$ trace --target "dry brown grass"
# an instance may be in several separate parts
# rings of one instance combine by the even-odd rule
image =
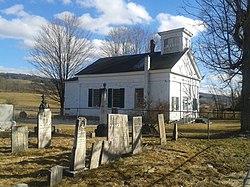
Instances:
[[[30,93],[26,93],[8,92],[0,92],[0,103],[5,104],[12,104],[16,107],[38,107],[41,101],[41,94]],[[58,107],[58,103],[49,99],[46,99],[48,103],[49,103],[51,107]]]
[[[122,158],[118,161],[107,164],[102,166],[97,169],[89,170],[74,178],[64,177],[63,182],[58,186],[161,186],[233,186],[241,186],[250,162],[250,143],[247,137],[232,136],[240,129],[239,121],[221,122],[213,122],[211,128],[211,140],[206,140],[206,125],[202,124],[179,125],[180,137],[177,141],[171,141],[172,126],[167,124],[168,138],[167,144],[163,146],[159,144],[159,139],[156,137],[143,137],[143,152],[137,155]],[[18,124],[21,125],[28,125],[30,130],[29,139],[29,150],[21,153],[11,153],[10,132],[1,132],[0,135],[0,186],[11,186],[17,183],[26,183],[30,186],[45,186],[47,179],[48,169],[56,165],[61,165],[68,168],[69,160],[73,143],[74,126],[66,125],[58,125],[57,128],[62,128],[62,133],[57,133],[53,136],[51,148],[45,149],[36,149],[36,138],[33,133],[33,129],[34,125],[26,124]],[[89,134],[94,131],[94,126],[87,128],[88,132],[87,145],[87,157],[89,160],[91,145],[92,143],[103,138],[89,138]]]

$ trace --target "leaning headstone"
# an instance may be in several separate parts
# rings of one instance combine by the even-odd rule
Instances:
[[[49,170],[48,181],[49,186],[55,186],[61,182],[63,177],[63,167],[58,165],[57,165],[53,167]]]
[[[102,145],[101,156],[100,161],[100,165],[102,165],[108,163],[110,160],[111,162],[112,155],[111,157],[110,148],[110,142],[106,141],[103,141]]]
[[[45,97],[46,96],[42,95],[42,99],[41,103],[39,107],[39,111],[37,117],[37,125],[38,137],[37,135],[38,143],[38,148],[45,148],[50,146],[51,142],[51,127],[52,119],[51,121],[52,116],[51,111],[49,108],[49,105],[46,103],[45,98]]]
[[[141,140],[142,136],[142,117],[140,116],[138,117],[133,117],[132,132],[132,154],[134,154],[138,153],[142,151],[142,144]]]
[[[173,140],[177,140],[178,138],[178,127],[177,123],[174,123],[173,137]]]
[[[100,89],[101,93],[101,98],[100,111],[99,124],[107,124],[107,119],[108,109],[107,94],[106,84],[104,82],[103,87],[104,88]]]
[[[16,184],[12,187],[28,187],[28,184],[22,183],[18,183],[20,184]]]
[[[12,126],[11,131],[11,143],[12,153],[24,151],[28,149],[28,127],[26,126]]]
[[[86,129],[87,119],[83,117],[79,117],[76,122],[74,138],[74,142],[71,157],[70,162],[69,171],[67,171],[68,175],[73,176],[74,176],[80,172],[85,169],[86,148]]]
[[[111,155],[115,158],[120,157],[121,155],[129,152],[129,139],[128,120],[128,116],[123,114],[108,114],[108,141],[110,142],[110,146],[109,150],[111,151]]]
[[[103,141],[98,141],[94,143],[93,143],[92,147],[90,163],[90,169],[98,168],[100,163],[101,154]]]
[[[0,130],[6,130],[11,128],[11,127],[16,125],[16,123],[17,122],[13,121],[14,112],[14,108],[13,105],[5,104],[0,104]]]
[[[158,114],[158,122],[159,126],[160,138],[160,144],[162,145],[166,143],[166,133],[165,129],[164,116],[163,114]]]
[[[250,187],[250,169],[249,169],[245,178],[243,182],[243,187]]]

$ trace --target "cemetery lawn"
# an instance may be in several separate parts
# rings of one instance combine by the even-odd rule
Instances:
[[[231,187],[242,186],[245,177],[250,166],[250,145],[249,136],[240,134],[239,133],[240,126],[239,121],[214,121],[211,126],[211,133],[210,140],[206,140],[207,134],[207,129],[205,124],[199,124],[179,125],[179,139],[176,141],[171,140],[173,126],[168,124],[166,129],[167,131],[167,145],[160,145],[158,137],[148,136],[143,138],[143,152],[136,155],[121,158],[120,160],[103,165],[96,169],[88,170],[74,178],[64,176],[62,183],[58,186],[145,186],[156,186],[185,187],[196,186]],[[60,165],[68,168],[71,151],[73,145],[74,129],[74,125],[57,125],[56,128],[62,130],[53,135],[51,148],[45,149],[36,149],[36,138],[33,132],[34,125],[19,123],[16,125],[28,125],[30,131],[29,136],[29,149],[21,153],[11,153],[11,149],[10,132],[0,132],[0,186],[12,186],[18,183],[26,183],[30,186],[46,186],[48,170],[55,165]],[[94,131],[95,126],[88,126],[87,131],[87,165],[89,162],[90,152],[92,143],[98,140],[102,140],[105,138],[90,138],[90,133]]]
[[[27,93],[9,92],[1,92],[0,90],[0,103],[3,104],[13,104],[15,108],[16,107],[21,108],[32,107],[30,108],[34,107],[38,108],[41,102],[41,94],[33,93]],[[58,103],[48,98],[46,98],[47,102],[49,103],[50,107],[54,108],[55,107],[59,107]]]

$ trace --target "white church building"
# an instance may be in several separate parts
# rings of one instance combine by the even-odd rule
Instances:
[[[65,115],[99,116],[100,112],[100,88],[103,88],[103,84],[106,83],[108,102],[108,110],[111,114],[112,109],[116,108],[119,113],[128,114],[132,116],[137,115],[142,111],[149,109],[157,109],[159,105],[165,105],[164,115],[167,113],[168,121],[178,120],[187,117],[193,116],[198,112],[199,94],[199,87],[201,79],[201,75],[192,53],[191,48],[191,40],[192,34],[184,28],[180,28],[157,33],[161,36],[161,52],[155,52],[151,50],[150,53],[101,58],[96,61],[76,74],[74,78],[65,82]]]

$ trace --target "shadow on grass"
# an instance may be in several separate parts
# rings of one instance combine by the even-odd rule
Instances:
[[[14,178],[17,179],[32,178],[32,181],[28,182],[25,182],[30,186],[47,186],[47,177],[49,173],[49,169],[55,165],[68,166],[69,164],[70,153],[64,153],[62,154],[46,156],[45,156],[41,158],[32,158],[15,163],[23,168],[21,169],[26,170],[26,173],[22,174],[4,174],[0,173],[0,178],[3,179],[10,179],[10,180]],[[28,168],[33,165],[43,166],[47,167],[45,166],[49,167],[45,169],[41,169],[37,171],[35,168]],[[43,155],[42,152],[41,155]]]
[[[0,148],[0,153],[11,153],[12,149],[11,151],[11,147],[3,146],[1,147]]]

